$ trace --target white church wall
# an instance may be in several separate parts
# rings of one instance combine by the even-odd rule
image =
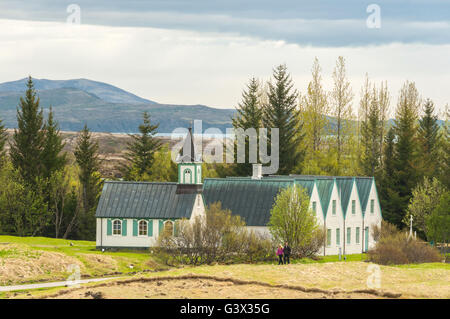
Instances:
[[[356,183],[353,183],[352,189],[350,197],[348,206],[346,212],[344,241],[345,239],[345,254],[354,254],[362,252],[362,220],[363,222],[361,204],[359,198]],[[347,229],[350,228],[350,243],[347,242]],[[352,213],[352,201],[355,201],[355,214]],[[356,239],[357,228],[359,228],[359,240]]]
[[[369,227],[369,244],[369,249],[373,248],[375,244],[372,234],[372,230],[375,225],[379,227],[381,226],[381,222],[382,218],[380,205],[377,194],[376,189],[375,183],[372,183],[371,189],[366,208],[364,219],[364,227]],[[373,213],[371,210],[371,200],[373,200]]]

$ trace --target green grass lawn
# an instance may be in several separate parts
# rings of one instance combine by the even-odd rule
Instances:
[[[142,250],[138,251],[124,250],[115,252],[109,251],[102,252],[96,249],[95,242],[91,241],[84,241],[68,240],[40,237],[28,237],[0,236],[0,267],[0,285],[7,285],[40,281],[50,281],[63,280],[68,277],[67,265],[76,264],[80,266],[81,276],[85,278],[90,277],[97,277],[132,273],[144,271],[166,269],[153,259],[149,250]]]

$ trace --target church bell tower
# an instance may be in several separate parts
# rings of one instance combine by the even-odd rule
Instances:
[[[178,183],[186,185],[202,185],[202,166],[201,155],[195,153],[194,140],[191,127],[189,130],[184,142],[183,146],[177,159],[178,167]]]

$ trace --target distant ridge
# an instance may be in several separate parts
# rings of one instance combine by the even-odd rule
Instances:
[[[60,80],[53,80],[32,78],[35,88],[39,91],[44,90],[66,88],[72,88],[81,90],[95,95],[104,101],[113,103],[148,104],[152,104],[156,102],[145,99],[112,85],[106,83],[84,79]],[[16,81],[6,82],[0,84],[0,92],[23,92],[25,91],[28,78],[24,78]]]
[[[159,123],[158,133],[170,133],[177,127],[189,127],[191,120],[203,120],[203,130],[212,127],[218,128],[225,133],[225,129],[231,127],[231,119],[235,112],[235,109],[217,109],[202,105],[180,105],[162,104],[145,99],[112,85],[106,83],[85,79],[59,80],[37,79],[33,78],[34,85],[40,100],[40,104],[46,114],[51,105],[62,131],[80,131],[86,122],[91,131],[98,132],[105,132],[136,133],[142,121],[142,114],[145,110],[150,113],[152,121]],[[25,94],[27,78],[15,81],[0,83],[0,117],[7,128],[16,128],[16,110],[21,96]]]

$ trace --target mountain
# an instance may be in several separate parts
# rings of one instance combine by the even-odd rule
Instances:
[[[37,91],[41,91],[53,89],[68,88],[78,89],[85,92],[90,93],[107,102],[116,103],[141,104],[145,103],[148,104],[153,104],[156,102],[141,98],[133,94],[109,84],[101,82],[84,79],[63,80],[59,80],[37,79],[33,78],[34,86]],[[26,84],[29,78],[26,78],[16,81],[0,83],[0,92],[18,92],[23,93],[26,89]]]
[[[108,84],[84,79],[59,81],[59,80],[33,79],[37,93],[40,99],[40,105],[46,114],[51,105],[62,131],[80,131],[86,122],[91,131],[100,132],[136,133],[142,121],[142,114],[145,110],[150,113],[152,121],[159,124],[158,133],[171,133],[176,127],[189,127],[191,120],[202,120],[203,129],[214,127],[220,129],[224,134],[226,128],[231,127],[231,119],[235,112],[235,109],[217,109],[201,105],[180,105],[162,104],[141,98],[133,94]],[[17,81],[0,83],[0,117],[7,128],[15,128],[17,124],[16,119],[16,111],[20,98],[25,93],[27,78]]]

